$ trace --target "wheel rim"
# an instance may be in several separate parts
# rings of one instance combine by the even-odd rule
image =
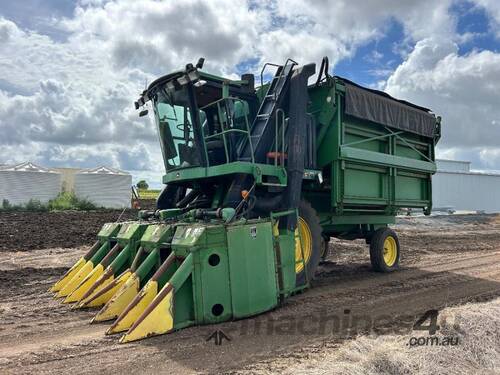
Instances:
[[[306,264],[308,263],[311,257],[312,253],[312,235],[309,227],[307,223],[303,218],[299,217],[298,225],[295,231],[295,269],[296,273],[302,272],[304,268],[304,263]],[[302,261],[302,252],[304,256],[304,262]]]
[[[387,237],[384,242],[383,251],[383,256],[385,264],[389,267],[393,266],[396,261],[397,257],[397,252],[398,252],[396,240],[391,236],[387,236]]]

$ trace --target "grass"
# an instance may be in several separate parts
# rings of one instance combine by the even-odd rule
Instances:
[[[453,347],[432,345],[408,346],[409,336],[430,337],[427,333],[403,335],[361,336],[342,345],[336,350],[327,347],[309,356],[305,362],[301,361],[281,369],[282,374],[325,374],[376,375],[391,374],[395,375],[412,374],[497,374],[500,366],[500,297],[492,301],[484,303],[472,303],[445,309],[440,311],[438,323],[441,327],[434,337],[440,340],[445,337],[455,337],[459,343]]]
[[[160,190],[153,190],[149,189],[147,190],[143,189],[139,189],[138,192],[140,200],[141,199],[157,199],[158,196],[160,192]]]
[[[48,209],[51,210],[92,210],[98,208],[90,200],[76,197],[74,193],[64,192],[59,194],[56,198],[48,202]]]
[[[13,205],[7,199],[3,199],[0,211],[20,211],[43,212],[65,210],[79,210],[84,211],[98,209],[90,200],[76,197],[74,193],[64,192],[61,193],[55,198],[45,203],[40,202],[38,199],[30,199],[25,205]]]

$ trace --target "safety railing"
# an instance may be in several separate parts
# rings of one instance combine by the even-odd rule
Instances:
[[[280,165],[283,166],[285,165],[285,139],[287,120],[286,120],[284,111],[280,108],[276,110],[275,125],[275,131],[274,154],[274,165],[278,167],[278,160],[280,161]]]
[[[228,141],[227,137],[232,133],[243,134],[249,143],[251,151],[251,162],[255,163],[253,146],[251,138],[249,121],[246,113],[243,114],[245,125],[245,129],[240,129],[235,127],[235,112],[231,113],[229,105],[231,102],[234,109],[234,104],[241,103],[243,109],[247,103],[241,99],[233,97],[228,97],[226,98],[222,98],[210,103],[205,106],[200,108],[200,110],[204,110],[216,106],[218,121],[220,125],[221,131],[206,135],[205,134],[204,126],[202,126],[202,132],[205,145],[205,156],[209,167],[210,165],[210,161],[206,145],[208,140],[215,139],[222,139],[224,147],[226,162],[227,163],[231,162],[230,151],[228,145]]]
[[[293,64],[294,65],[298,65],[298,63],[292,59],[288,58],[285,63],[286,64],[282,65],[266,62],[263,66],[260,73],[260,86],[262,87],[264,84],[264,72],[268,66],[272,66],[278,68],[283,67],[279,76],[274,76],[273,80],[280,80],[284,75],[287,67],[289,63]]]

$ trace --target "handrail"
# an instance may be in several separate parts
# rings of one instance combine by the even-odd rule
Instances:
[[[202,126],[203,137],[204,141],[222,136],[226,160],[226,164],[230,162],[229,153],[226,135],[229,133],[241,133],[246,134],[246,137],[250,145],[251,153],[251,160],[253,165],[255,163],[253,146],[250,133],[250,128],[247,114],[244,114],[245,124],[245,130],[233,128],[234,124],[234,116],[232,116],[227,109],[227,103],[230,101],[234,103],[239,102],[245,107],[245,101],[236,97],[226,97],[214,101],[198,109],[204,110],[210,107],[217,106],[217,112],[222,131],[205,136]],[[208,156],[208,153],[205,146],[206,157],[209,167],[210,163]],[[220,108],[222,103],[225,107],[225,109]]]
[[[298,63],[294,60],[290,58],[288,58],[285,63],[284,65],[275,64],[275,63],[266,62],[263,66],[260,73],[260,85],[262,88],[263,84],[263,72],[264,72],[266,67],[269,66],[273,66],[279,68],[279,67],[283,67],[283,69],[279,77],[280,79],[283,75],[284,70],[285,72],[285,67],[287,66],[289,62],[293,63],[294,65],[298,65]]]
[[[260,73],[260,87],[264,86],[263,85],[263,72],[264,72],[266,67],[269,66],[273,66],[278,68],[282,66],[277,64],[266,62],[263,66]]]

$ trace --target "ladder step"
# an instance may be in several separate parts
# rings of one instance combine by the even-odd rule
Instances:
[[[278,101],[281,100],[284,91],[293,69],[293,65],[288,65],[288,59],[286,64],[278,67],[273,77],[269,82],[268,88],[259,107],[258,112],[252,124],[249,140],[251,140],[252,151],[260,150],[259,147],[263,135],[268,127],[271,125],[273,117],[276,113]],[[252,152],[249,148],[249,142],[247,142],[237,151],[240,158],[245,154],[248,161],[248,154]],[[271,184],[266,185],[273,186],[284,186],[280,184]]]
[[[262,182],[261,184],[264,186],[277,187],[284,187],[288,186],[286,184],[272,183],[266,183]]]

